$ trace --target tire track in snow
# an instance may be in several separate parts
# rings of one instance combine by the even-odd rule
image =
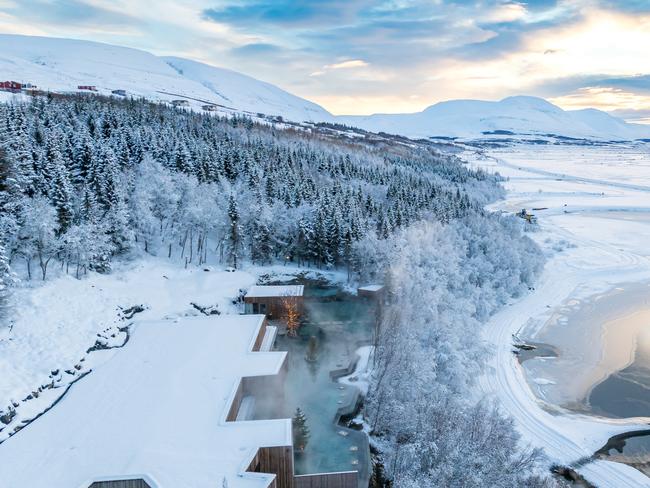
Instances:
[[[576,245],[579,251],[556,255],[548,262],[535,291],[530,295],[507,306],[490,320],[482,333],[492,352],[486,374],[478,379],[478,388],[483,394],[496,397],[502,406],[514,419],[525,442],[544,448],[551,461],[567,465],[590,456],[613,434],[648,426],[633,420],[612,420],[571,413],[545,404],[537,398],[526,382],[523,369],[512,353],[512,334],[518,332],[530,319],[544,317],[555,307],[565,301],[579,285],[595,281],[606,282],[615,278],[624,281],[639,280],[641,276],[650,277],[650,260],[627,249],[621,249],[595,237],[579,237],[568,228],[545,221],[541,225],[554,238],[564,239]],[[635,469],[623,464],[601,460],[596,460],[578,468],[581,473],[600,487],[650,487],[650,479]],[[647,193],[650,188],[645,186],[564,175],[522,165],[509,163],[503,159],[490,157],[498,164],[493,169],[504,167],[541,176],[540,183],[547,179],[571,181]],[[540,199],[539,195],[510,192],[503,205]],[[603,206],[595,208],[601,211],[608,211],[610,206],[607,199],[597,202]],[[572,198],[569,194],[550,195],[545,193],[544,198]],[[551,211],[548,216],[565,214]],[[574,261],[571,256],[581,256]]]

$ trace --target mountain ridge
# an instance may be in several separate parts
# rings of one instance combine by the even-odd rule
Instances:
[[[523,136],[544,136],[550,134],[587,139],[626,140],[650,138],[650,126],[631,124],[597,109],[566,111],[542,98],[520,95],[507,97],[499,101],[490,101],[466,99],[444,101],[431,105],[420,112],[404,114],[333,115],[320,105],[292,94],[274,85],[232,70],[174,56],[157,56],[147,51],[98,42],[59,38],[0,34],[0,78],[32,83],[45,90],[66,92],[77,91],[78,85],[95,85],[99,94],[110,95],[112,90],[124,90],[130,95],[144,97],[153,101],[170,101],[175,98],[185,98],[192,109],[201,111],[204,104],[213,104],[223,110],[280,117],[295,122],[327,122],[354,126],[373,132],[384,132],[417,138],[441,137],[471,139],[490,137],[500,134]]]

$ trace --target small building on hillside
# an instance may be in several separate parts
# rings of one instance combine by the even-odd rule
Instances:
[[[244,297],[245,309],[245,313],[260,314],[265,314],[271,319],[279,319],[286,315],[287,308],[295,308],[299,316],[302,312],[304,301],[304,285],[258,285],[252,287]]]
[[[97,91],[97,87],[93,85],[78,85],[77,89],[79,90],[90,91]]]
[[[185,99],[175,99],[171,101],[172,105],[176,107],[180,107],[189,106],[189,101]]]
[[[216,111],[218,110],[218,106],[217,105],[207,104],[206,105],[202,105],[202,109],[205,111]]]
[[[127,94],[125,90],[123,89],[115,89],[117,90],[113,90],[110,92],[114,95],[121,96],[126,96]]]
[[[372,284],[373,285],[368,285],[357,288],[357,293],[359,297],[369,298],[374,299],[378,299],[382,297],[386,288],[382,285]]]
[[[1,82],[0,83],[0,90],[16,92],[20,91],[23,87],[23,84],[19,82],[13,81],[3,81]]]

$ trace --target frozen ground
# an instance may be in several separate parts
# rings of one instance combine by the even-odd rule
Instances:
[[[485,330],[485,337],[493,351],[488,372],[478,382],[483,393],[497,396],[503,406],[514,418],[525,440],[533,445],[544,448],[552,462],[575,465],[583,475],[599,486],[616,487],[650,486],[650,480],[637,470],[622,464],[605,461],[596,461],[584,464],[576,462],[593,454],[613,434],[644,427],[648,419],[610,420],[571,413],[543,403],[530,389],[522,368],[512,353],[512,334],[525,332],[531,336],[544,325],[558,307],[572,299],[580,300],[612,289],[622,283],[644,282],[650,279],[650,258],[647,244],[650,233],[650,156],[648,144],[601,146],[601,147],[517,145],[468,156],[474,164],[489,168],[509,177],[507,199],[495,205],[495,209],[511,212],[526,208],[548,208],[535,212],[539,219],[539,231],[530,234],[546,252],[549,259],[535,291],[526,297],[507,306],[490,321]],[[541,383],[553,380],[548,378],[536,378]]]

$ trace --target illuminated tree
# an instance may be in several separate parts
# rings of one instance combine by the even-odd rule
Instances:
[[[284,317],[286,321],[287,331],[287,335],[294,337],[296,337],[300,325],[299,316],[298,297],[291,295],[285,295],[282,300],[282,304],[284,312]]]

